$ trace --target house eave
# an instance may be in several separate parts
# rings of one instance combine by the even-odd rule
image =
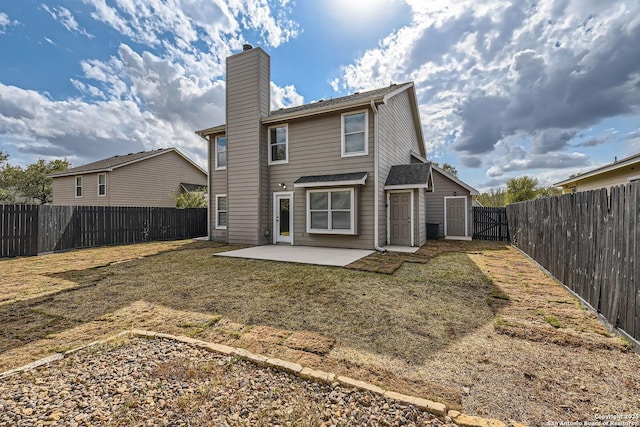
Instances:
[[[414,184],[392,185],[387,185],[383,186],[384,190],[391,190],[389,191],[395,190],[416,189],[422,189],[429,190],[429,185],[426,183],[422,183],[418,184]]]
[[[359,107],[369,107],[372,101],[378,104],[383,103],[383,97],[379,96],[366,99],[334,105],[299,111],[291,113],[266,117],[261,120],[262,124],[267,125],[284,122],[296,119],[308,117],[326,113],[343,111]]]
[[[562,186],[562,187],[574,185],[583,180],[602,174],[615,171],[622,168],[636,164],[640,164],[640,152],[638,154],[631,156],[611,164],[605,165],[601,167],[595,169],[578,176],[573,177],[563,181],[557,182],[552,185],[558,187]]]

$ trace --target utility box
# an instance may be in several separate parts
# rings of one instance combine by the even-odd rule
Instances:
[[[437,240],[439,237],[439,224],[437,223],[427,223],[427,240]]]

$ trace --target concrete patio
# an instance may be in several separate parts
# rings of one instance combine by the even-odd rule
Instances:
[[[300,263],[343,267],[373,253],[374,252],[369,250],[347,249],[317,247],[282,245],[263,245],[225,252],[217,253],[216,256],[221,256],[241,258]]]

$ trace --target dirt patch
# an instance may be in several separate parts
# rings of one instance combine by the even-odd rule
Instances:
[[[594,421],[595,414],[632,413],[640,407],[640,358],[605,328],[557,283],[550,279],[513,248],[494,242],[430,242],[413,255],[389,256],[390,265],[403,258],[392,274],[378,274],[347,269],[217,257],[213,254],[233,248],[205,242],[165,242],[151,248],[146,245],[128,245],[125,252],[115,247],[0,262],[0,287],[10,295],[0,306],[0,371],[133,327],[209,340],[361,379],[394,390],[442,401],[469,414],[523,422],[532,425],[546,425],[546,421]],[[8,276],[23,290],[18,295],[6,286]],[[142,259],[135,254],[134,248],[140,247]],[[53,283],[51,288],[42,285],[41,280]]]

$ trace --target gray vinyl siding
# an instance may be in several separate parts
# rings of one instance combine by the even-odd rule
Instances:
[[[227,233],[229,242],[239,244],[265,244],[265,219],[260,217],[267,214],[269,194],[266,193],[267,175],[266,162],[266,132],[259,119],[269,113],[269,56],[258,47],[227,58],[226,107],[227,145],[228,215]]]
[[[373,237],[374,231],[373,226],[374,222],[373,201],[374,190],[373,173],[373,113],[369,110],[368,155],[342,158],[341,149],[341,112],[336,112],[311,118],[292,121],[288,123],[289,160],[287,164],[270,165],[269,169],[271,186],[270,194],[280,191],[294,191],[294,245],[373,249],[374,245]],[[368,172],[368,177],[364,186],[356,186],[357,221],[357,235],[340,235],[307,233],[306,214],[306,188],[294,188],[293,182],[302,176],[335,174],[350,172]],[[273,213],[271,208],[269,214],[270,228],[273,227]],[[286,190],[279,186],[282,182],[287,186]],[[269,202],[274,203],[272,195]]]
[[[473,221],[472,198],[469,191],[448,178],[444,175],[433,169],[434,192],[430,192],[426,194],[426,223],[430,223],[439,224],[439,237],[445,236],[444,221],[444,196],[453,196],[455,191],[457,196],[467,196],[467,225],[468,235],[472,235],[473,226],[472,221]]]
[[[380,240],[378,245],[385,245],[387,236],[386,203],[386,196],[384,187],[390,168],[395,165],[409,164],[413,161],[410,154],[412,150],[418,153],[422,152],[421,146],[423,142],[419,140],[415,127],[411,107],[411,101],[407,91],[403,91],[389,99],[386,104],[379,106],[379,207],[380,215],[379,234]],[[416,220],[420,223],[424,223],[424,216],[418,216]]]
[[[426,241],[426,200],[425,191],[422,189],[416,189],[416,200],[417,226],[416,228],[417,232],[415,243],[416,241],[416,246],[422,246]]]
[[[194,166],[177,153],[170,151],[163,154],[120,167],[106,173],[106,196],[98,197],[98,173],[83,174],[83,195],[80,199],[75,197],[75,176],[54,178],[54,204],[59,205],[125,206],[175,207],[175,201],[170,194],[178,195],[181,191],[180,183],[201,184],[206,187],[206,174]]]
[[[209,163],[208,165],[209,175],[209,236],[210,240],[221,242],[227,242],[227,230],[223,229],[216,229],[216,195],[227,194],[227,170],[215,170],[215,138],[218,136],[222,136],[224,134],[217,134],[209,136]]]

